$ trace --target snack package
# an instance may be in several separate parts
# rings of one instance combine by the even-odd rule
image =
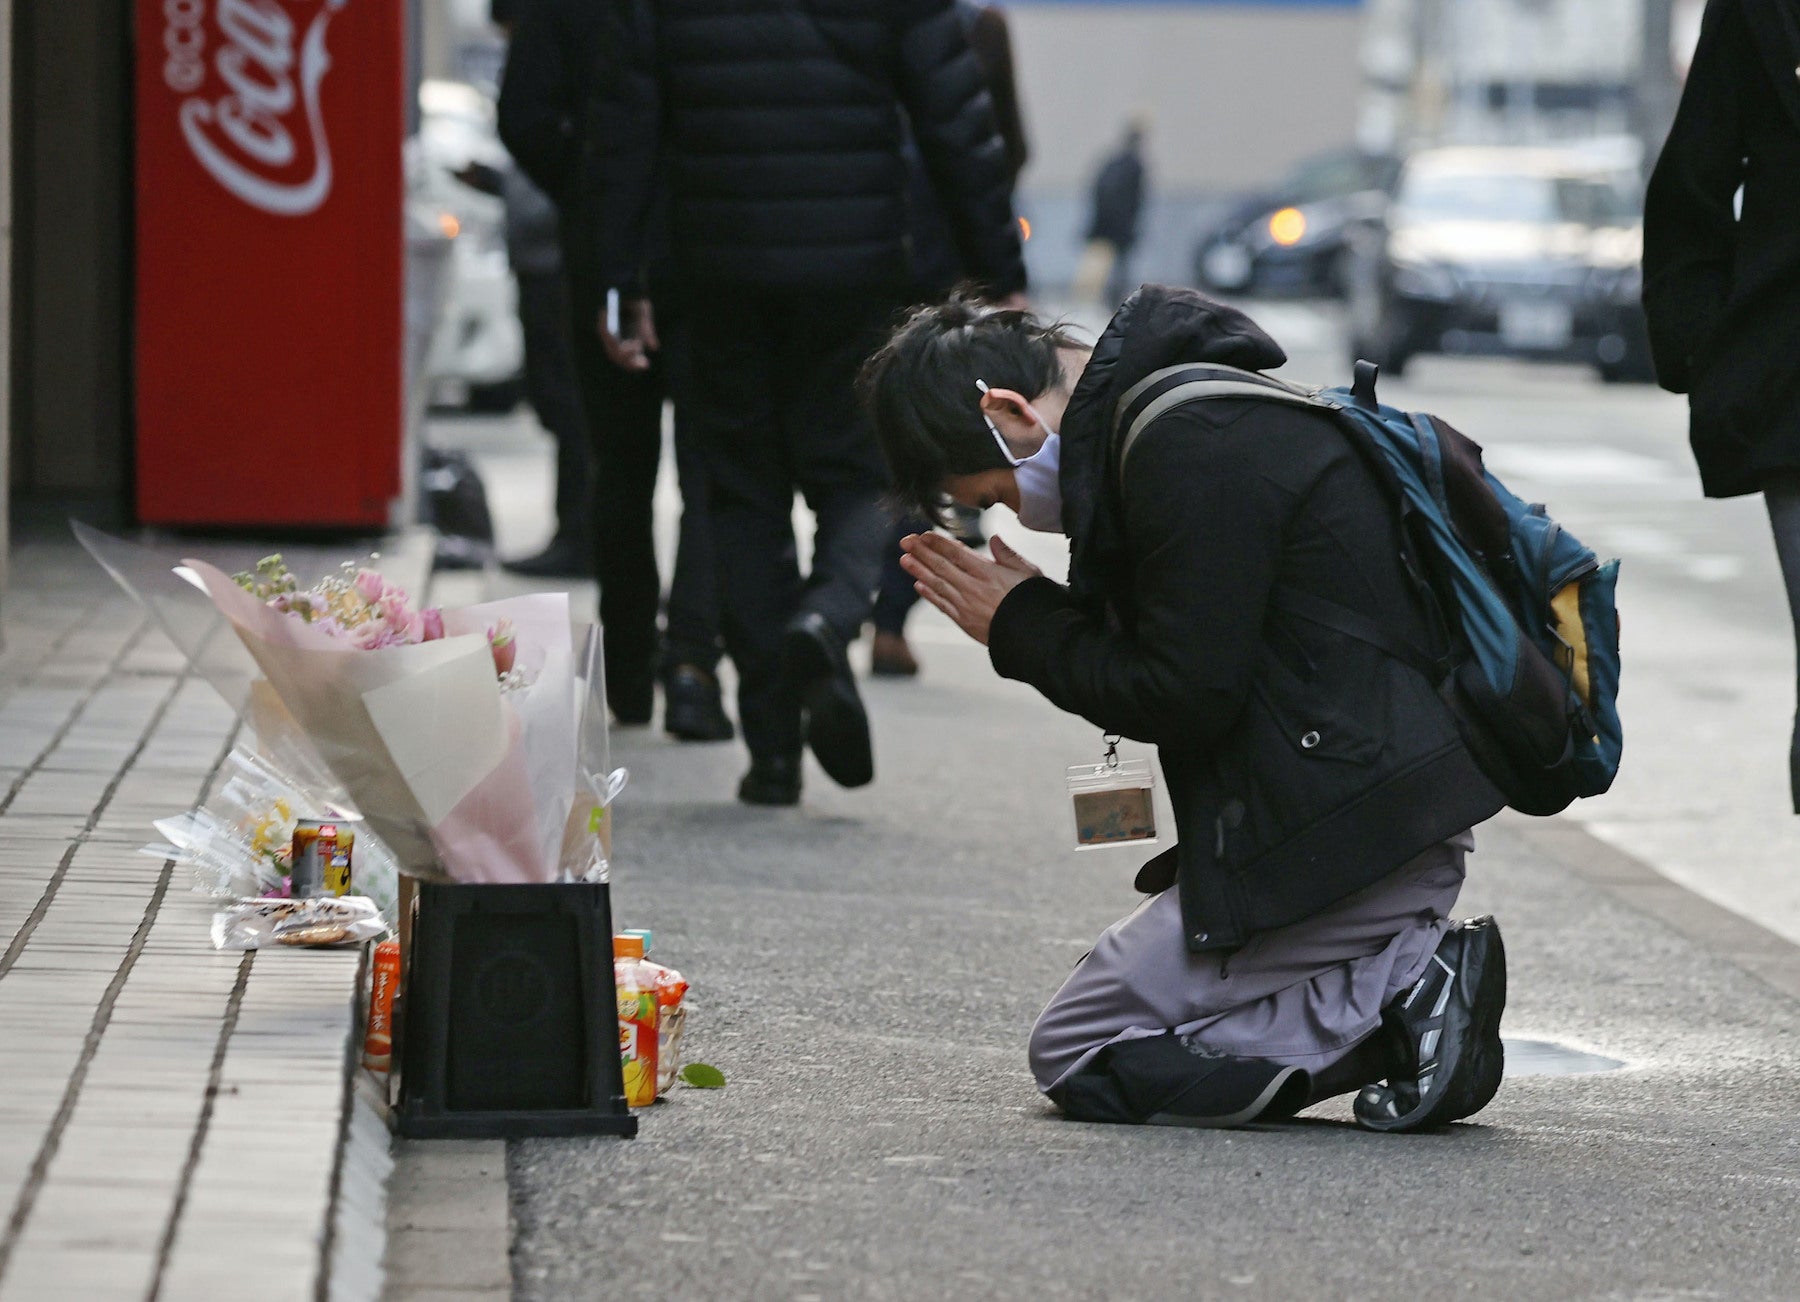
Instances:
[[[385,1073],[391,1069],[393,1004],[400,976],[400,949],[398,940],[387,940],[375,945],[363,1062],[364,1067],[374,1072]]]
[[[689,986],[678,971],[647,961],[642,966],[653,970],[653,982],[658,1014],[658,1053],[657,1092],[659,1097],[671,1088],[680,1066],[679,1052],[686,1012],[683,1000]]]
[[[211,935],[215,948],[223,950],[250,950],[276,945],[315,947],[358,943],[382,937],[390,930],[373,900],[362,896],[326,897],[307,899],[264,899],[240,900],[213,916]]]
[[[629,1107],[646,1107],[654,1104],[658,1095],[658,1011],[653,965],[643,962],[641,938],[616,936],[614,973],[618,1012],[620,1046],[626,1102]]]

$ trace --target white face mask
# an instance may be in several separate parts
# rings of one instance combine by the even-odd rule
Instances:
[[[1062,533],[1060,478],[1060,434],[1039,423],[1047,435],[1045,442],[1033,455],[1018,463],[1014,468],[1020,499],[1018,517],[1022,526],[1035,531],[1053,533]]]
[[[1046,436],[1041,446],[1028,457],[1021,459],[1015,457],[1001,432],[984,410],[982,415],[1000,450],[1014,470],[1020,497],[1018,517],[1023,526],[1036,532],[1062,533],[1060,481],[1060,435],[1040,419],[1037,424]],[[985,382],[977,378],[976,387],[985,396],[989,390]]]

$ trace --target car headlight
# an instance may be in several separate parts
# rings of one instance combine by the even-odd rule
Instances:
[[[1459,288],[1455,274],[1449,267],[1435,263],[1404,263],[1395,265],[1392,281],[1394,292],[1407,297],[1444,301],[1455,298]]]
[[[1245,228],[1245,236],[1250,244],[1259,251],[1296,249],[1314,244],[1333,229],[1333,224],[1326,219],[1328,215],[1315,206],[1303,207],[1285,206],[1258,217]]]

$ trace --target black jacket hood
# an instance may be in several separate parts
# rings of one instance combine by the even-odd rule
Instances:
[[[1288,357],[1279,345],[1243,312],[1188,289],[1147,284],[1124,303],[1103,333],[1066,409],[1061,429],[1062,453],[1060,472],[1064,526],[1072,545],[1070,588],[1085,605],[1099,597],[1104,571],[1122,549],[1112,431],[1114,409],[1119,397],[1144,378],[1161,369],[1186,363],[1211,362],[1259,372],[1284,365]]]

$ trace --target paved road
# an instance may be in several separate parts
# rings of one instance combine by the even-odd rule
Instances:
[[[1060,768],[1095,751],[1092,730],[988,672],[983,654],[925,611],[915,626],[928,669],[918,684],[870,684],[881,778],[868,793],[841,793],[814,772],[803,812],[747,811],[728,801],[743,761],[734,746],[681,750],[643,733],[617,743],[635,778],[620,817],[620,914],[657,930],[657,952],[696,982],[690,1050],[732,1078],[724,1092],[680,1091],[649,1115],[636,1142],[540,1141],[511,1146],[517,1295],[550,1299],[643,1293],[733,1297],[1372,1297],[1435,1290],[1480,1297],[1793,1297],[1800,1279],[1800,1087],[1793,1071],[1800,1014],[1791,1000],[1592,883],[1581,837],[1563,838],[1565,864],[1502,822],[1482,831],[1463,905],[1502,917],[1513,962],[1507,1035],[1584,1049],[1626,1064],[1601,1075],[1515,1077],[1477,1122],[1434,1137],[1374,1137],[1353,1130],[1342,1104],[1318,1108],[1304,1123],[1233,1135],[1092,1128],[1063,1122],[1035,1095],[1022,1056],[1028,1023],[1097,930],[1136,903],[1129,879],[1141,853],[1069,854]],[[1781,764],[1793,698],[1791,649],[1757,504],[1702,504],[1684,456],[1680,403],[1649,390],[1605,388],[1580,371],[1423,360],[1385,399],[1439,411],[1488,447],[1493,466],[1595,544],[1625,555],[1629,762],[1616,793],[1579,814],[1594,832],[1705,894],[1800,939],[1800,904]],[[1330,318],[1287,306],[1267,314],[1301,378],[1333,380],[1345,370]]]

